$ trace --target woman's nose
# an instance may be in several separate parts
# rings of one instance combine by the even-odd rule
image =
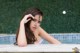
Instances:
[[[36,28],[37,27],[40,25],[37,21],[35,24]]]

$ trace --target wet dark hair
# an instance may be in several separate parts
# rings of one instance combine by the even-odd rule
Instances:
[[[37,40],[33,33],[30,29],[30,26],[31,20],[26,23],[25,24],[25,31],[27,42],[27,44],[32,44]],[[25,11],[22,18],[26,15],[31,14],[34,16],[36,15],[40,15],[43,16],[43,13],[37,8],[30,8],[28,9],[26,10],[28,11]],[[18,35],[16,37],[16,41],[17,41],[19,30],[19,28],[16,35]]]

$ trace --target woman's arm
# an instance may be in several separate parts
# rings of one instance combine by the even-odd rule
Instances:
[[[39,35],[52,44],[61,44],[61,42],[56,39],[55,38],[51,36],[45,31],[40,27],[39,28]]]
[[[25,31],[25,25],[24,27],[25,23],[26,23],[30,20],[32,19],[28,17],[30,17],[35,18],[30,14],[27,15],[25,15],[21,21],[20,24],[19,32],[18,36],[17,41],[18,46],[26,46],[27,45],[27,41]],[[28,20],[28,18],[29,18],[29,19]]]
[[[20,25],[19,32],[18,36],[17,41],[18,46],[26,46],[27,45],[27,41],[25,33],[25,30],[24,23],[21,22]]]

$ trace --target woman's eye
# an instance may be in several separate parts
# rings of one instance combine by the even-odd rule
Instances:
[[[41,21],[37,21],[36,19],[31,19],[35,22],[41,23]]]
[[[33,19],[33,21],[36,21],[36,19]]]
[[[38,23],[41,23],[41,21],[38,21]]]

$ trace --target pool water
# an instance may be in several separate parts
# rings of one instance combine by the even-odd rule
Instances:
[[[61,44],[80,44],[80,34],[78,33],[72,33],[68,34],[49,34],[52,36],[57,39],[61,42],[63,43]],[[11,35],[13,34],[8,34],[6,35],[0,35],[0,44],[13,44],[17,41],[16,40],[15,38],[16,38],[15,34]],[[50,44],[45,40],[43,40],[42,44]]]

